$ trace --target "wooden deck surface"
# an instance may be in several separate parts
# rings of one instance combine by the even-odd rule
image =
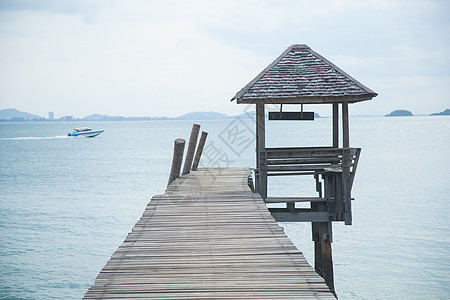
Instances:
[[[169,187],[164,195],[157,195],[152,198],[141,218],[101,271],[92,286],[87,292],[84,299],[315,299],[336,299],[323,280],[307,262],[302,254],[287,237],[282,229],[271,216],[259,195],[252,193],[247,184],[249,169],[200,169],[174,181]]]

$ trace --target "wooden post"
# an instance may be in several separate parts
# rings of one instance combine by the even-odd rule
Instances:
[[[342,105],[343,139],[343,162],[342,171],[343,191],[345,211],[344,213],[345,217],[345,225],[352,225],[351,199],[351,193],[350,170],[350,162],[349,125],[349,121],[348,102],[343,102]]]
[[[192,168],[193,171],[196,171],[198,167],[202,153],[206,140],[208,133],[204,131],[202,131],[202,132],[196,152],[193,165]]]
[[[333,148],[339,148],[339,110],[338,103],[333,103],[333,110],[332,114],[333,120]]]
[[[348,106],[348,102],[343,102],[342,105],[342,116],[343,136],[343,148],[349,148],[349,119]]]
[[[332,251],[331,244],[332,226],[332,222],[313,222],[312,224],[314,245],[314,264],[315,270],[318,274],[324,278],[326,282],[330,289],[334,292],[333,270]]]
[[[259,178],[258,191],[264,201],[267,197],[267,163],[265,149],[265,109],[263,103],[257,103],[257,122],[258,126],[257,127],[258,147],[257,151],[258,151],[259,160],[257,165],[259,172]]]
[[[326,283],[332,292],[335,293],[334,282],[333,268],[332,253],[331,242],[329,233],[326,233],[321,235],[321,254],[322,258],[323,272],[322,276],[325,280]]]
[[[312,232],[314,244],[314,265],[316,272],[324,278],[326,283],[330,289],[334,292],[333,270],[332,253],[331,247],[332,237],[332,221],[327,222],[312,222]],[[333,174],[324,174],[324,196],[327,200],[326,204],[323,202],[311,204],[311,208],[315,211],[329,211],[329,206],[333,196]]]
[[[255,130],[256,134],[256,149],[255,147],[256,155],[255,174],[255,192],[258,193],[259,193],[259,120],[258,116],[260,108],[260,106],[256,105],[256,118],[255,120],[256,126]]]
[[[172,181],[179,177],[180,173],[183,156],[185,145],[185,140],[183,139],[176,139],[174,142],[174,148],[173,157],[170,175],[169,174],[168,187],[172,182]]]
[[[185,162],[182,173],[182,175],[186,175],[186,174],[190,173],[191,168],[198,137],[199,131],[201,126],[197,124],[193,124],[192,128],[188,147],[186,155]]]
[[[317,240],[314,240],[314,266],[315,270],[319,275],[323,277],[322,255],[321,244],[320,240],[318,237],[320,236],[317,236]],[[311,223],[314,224],[316,223]]]

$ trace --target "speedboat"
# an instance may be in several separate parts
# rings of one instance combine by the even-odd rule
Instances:
[[[68,136],[75,137],[93,137],[97,136],[103,132],[105,130],[92,130],[91,128],[85,127],[81,127],[83,128],[74,128],[74,131],[70,133],[68,133]]]

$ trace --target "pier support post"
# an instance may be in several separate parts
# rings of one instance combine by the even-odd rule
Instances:
[[[333,293],[335,292],[334,283],[333,267],[332,254],[332,250],[331,246],[330,235],[327,233],[321,235],[321,254],[322,258],[323,274],[320,275],[325,279],[326,283],[330,289]]]
[[[199,143],[196,152],[193,165],[192,166],[192,170],[195,171],[197,170],[200,160],[206,140],[208,133],[204,131],[203,130],[199,141]]]
[[[172,181],[179,177],[182,163],[183,156],[185,145],[185,140],[183,139],[176,139],[174,142],[174,148],[173,157],[170,175],[169,176],[168,185],[170,185]]]
[[[197,124],[193,124],[189,141],[189,143],[186,155],[185,162],[182,173],[182,175],[186,175],[186,174],[190,173],[191,168],[198,137],[199,131],[201,126]]]
[[[314,264],[316,272],[323,277],[326,283],[332,292],[335,293],[334,282],[332,252],[331,244],[332,240],[332,227],[331,214],[330,216],[330,221],[326,222],[312,222],[312,235],[314,243],[314,256],[315,264]],[[324,196],[327,200],[327,202],[311,203],[311,209],[314,211],[324,212],[326,211],[330,212],[329,209],[335,197],[333,190],[334,183],[331,179],[333,176],[328,175],[324,177]]]
[[[264,201],[267,197],[267,164],[265,148],[265,111],[264,104],[258,103],[256,106],[256,120],[257,128],[256,126],[257,144],[257,172],[257,191],[261,196]]]
[[[315,270],[325,281],[327,285],[333,293],[335,292],[334,283],[334,277],[331,241],[329,233],[318,233],[315,235],[314,246],[314,252]]]

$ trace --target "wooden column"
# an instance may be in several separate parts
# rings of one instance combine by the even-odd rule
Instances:
[[[180,176],[180,172],[182,163],[183,156],[185,145],[185,140],[183,139],[176,139],[174,142],[174,148],[173,157],[170,175],[169,174],[168,187],[171,183],[171,182]]]
[[[322,276],[325,280],[326,283],[332,292],[335,293],[334,282],[333,266],[332,255],[332,250],[331,245],[330,234],[326,233],[321,235],[321,253],[323,261],[323,272]]]
[[[349,148],[349,119],[348,106],[348,102],[343,102],[342,105],[342,117],[343,137],[343,148]]]
[[[327,222],[312,222],[312,232],[314,244],[314,265],[316,272],[324,278],[326,283],[333,293],[334,291],[333,266],[332,257],[332,250],[331,246],[332,238],[332,221]],[[324,196],[327,200],[327,202],[311,203],[311,208],[315,211],[319,211],[323,212],[328,211],[328,207],[331,202],[331,198],[334,196],[332,191],[333,187],[333,174],[323,174],[324,182]]]
[[[259,193],[264,200],[267,198],[267,163],[265,151],[265,109],[263,103],[256,104],[257,108],[257,133],[256,131],[258,143],[257,141],[258,162],[257,165],[259,171],[258,190]]]
[[[192,167],[192,170],[195,171],[197,170],[201,157],[208,133],[204,131],[203,130],[199,141],[194,160]]]
[[[200,125],[196,124],[193,124],[191,132],[190,138],[186,155],[185,162],[182,173],[182,175],[185,175],[189,173],[191,169],[195,150],[196,148],[197,141],[200,128]]]
[[[339,148],[339,110],[338,103],[333,103],[332,105],[332,109],[333,129],[333,147],[335,148]]]
[[[334,275],[332,255],[332,249],[331,245],[330,234],[325,232],[326,233],[319,233],[317,236],[318,241],[314,241],[314,249],[315,271],[323,278],[324,278],[327,285],[333,293],[335,292],[334,281]]]
[[[342,110],[343,144],[343,160],[342,173],[343,189],[345,212],[344,211],[345,219],[345,225],[352,225],[351,198],[351,191],[350,172],[350,168],[351,160],[350,162],[349,125],[349,119],[348,102],[342,102]]]
[[[259,111],[261,107],[257,105],[256,106],[256,116],[255,121],[256,125],[255,129],[256,135],[256,145],[255,150],[256,154],[255,171],[255,192],[258,193],[259,193],[259,119],[258,117]]]

